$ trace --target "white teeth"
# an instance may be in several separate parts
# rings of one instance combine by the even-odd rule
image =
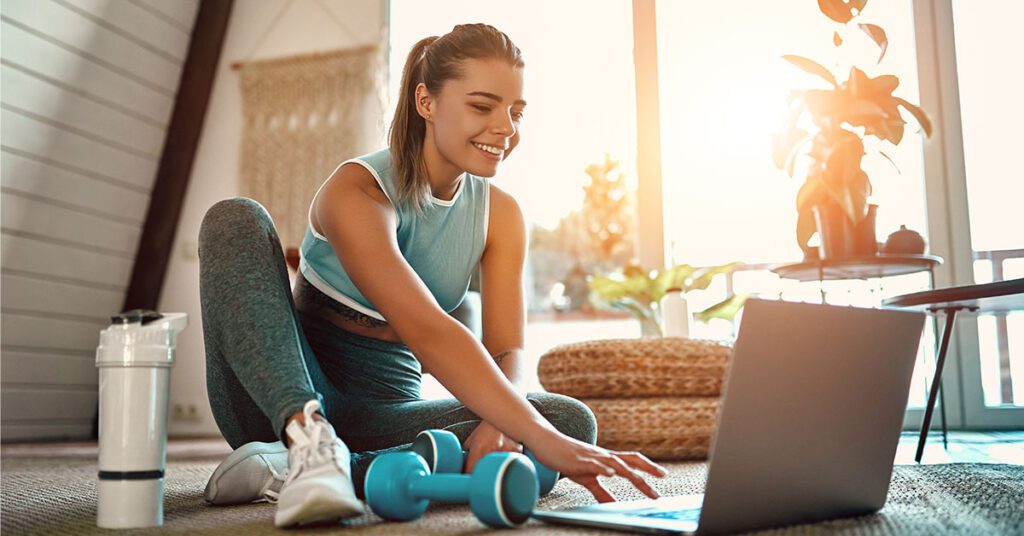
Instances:
[[[492,154],[499,155],[502,151],[498,149],[493,147],[475,143],[473,143],[474,146]]]

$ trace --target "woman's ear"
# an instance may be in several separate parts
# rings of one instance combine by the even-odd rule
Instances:
[[[432,119],[434,104],[433,99],[426,87],[424,83],[420,82],[415,89],[415,104],[417,112],[425,121],[432,121]]]

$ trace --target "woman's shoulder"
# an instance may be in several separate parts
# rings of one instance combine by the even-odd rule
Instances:
[[[390,170],[392,165],[392,157],[388,147],[351,158],[342,163],[345,164],[352,162],[371,168],[376,174],[381,175],[387,174]]]
[[[510,232],[517,233],[524,227],[524,216],[521,207],[513,196],[490,181],[486,181],[486,186],[489,190],[489,218],[491,222],[499,222],[498,228],[506,229]]]

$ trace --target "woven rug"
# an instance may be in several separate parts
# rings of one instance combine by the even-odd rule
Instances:
[[[96,488],[96,463],[88,460],[61,458],[6,458],[2,463],[0,530],[4,536],[19,534],[71,535],[96,533],[115,534],[213,534],[236,535],[283,534],[273,526],[274,505],[263,503],[215,508],[204,503],[202,493],[206,482],[219,460],[173,461],[166,463],[165,525],[159,529],[110,531],[95,528]],[[1024,466],[989,464],[950,464],[944,465],[896,466],[886,506],[878,514],[769,531],[761,534],[859,534],[914,535],[959,534],[1024,534]],[[432,505],[422,519],[407,523],[386,523],[370,513],[336,526],[306,528],[289,532],[328,534],[438,534],[491,532],[476,520],[466,505]],[[667,463],[670,475],[653,483],[663,495],[695,493],[703,490],[706,467],[705,463]],[[541,502],[541,507],[559,507],[594,503],[593,499],[584,488],[564,479]],[[546,525],[532,519],[514,534],[617,534],[611,531]],[[643,498],[622,479],[612,479],[606,484],[620,501]]]

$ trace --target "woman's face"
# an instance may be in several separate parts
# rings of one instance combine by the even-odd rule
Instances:
[[[432,129],[434,143],[441,156],[456,168],[480,177],[492,177],[496,174],[498,165],[518,142],[520,124],[526,104],[523,98],[523,71],[502,60],[484,60],[468,59],[463,62],[464,78],[447,80],[437,98],[431,98],[423,85],[417,88],[417,103],[426,105],[417,107],[428,123],[428,131]]]

